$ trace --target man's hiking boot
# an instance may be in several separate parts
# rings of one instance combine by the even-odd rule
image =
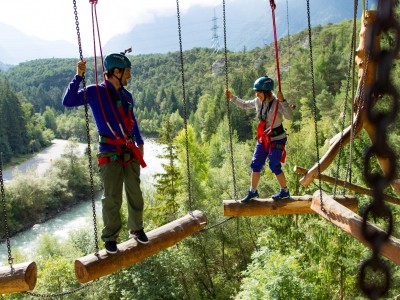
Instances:
[[[149,243],[148,237],[147,236],[142,227],[142,229],[136,231],[131,229],[130,234],[131,237],[136,239],[139,242],[143,244],[145,244]]]
[[[116,241],[106,241],[105,244],[105,248],[106,252],[110,254],[114,254],[118,252],[117,243]]]

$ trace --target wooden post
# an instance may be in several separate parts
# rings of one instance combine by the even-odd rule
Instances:
[[[85,283],[114,272],[138,262],[175,244],[190,235],[204,228],[207,224],[206,216],[200,211],[196,210],[183,217],[158,228],[148,233],[149,244],[140,244],[135,239],[131,239],[118,245],[118,252],[115,254],[107,254],[105,250],[99,251],[98,256],[91,254],[75,260],[75,273],[77,278],[80,283]]]
[[[361,217],[334,200],[327,195],[323,194],[321,202],[320,196],[320,192],[316,191],[313,196],[311,208],[313,210],[335,225],[367,246],[371,248],[371,246],[367,240],[366,241],[362,234],[362,223],[363,221]],[[400,240],[391,236],[386,243],[384,243],[381,249],[381,254],[397,264],[400,265]],[[367,232],[384,232],[381,229],[367,222]]]
[[[271,215],[303,214],[314,213],[314,211],[310,209],[312,198],[309,194],[304,196],[293,196],[289,199],[280,200],[264,199],[254,199],[245,203],[233,200],[227,200],[223,201],[224,207],[224,216],[248,216]],[[358,211],[358,201],[355,197],[347,196],[337,196],[335,199],[353,211]]]
[[[339,186],[346,187],[347,189],[373,197],[373,190],[369,188],[366,188],[346,182],[342,180],[337,179],[337,180],[333,177],[328,176],[323,174],[321,174],[321,180],[329,183],[336,184]],[[400,205],[400,199],[397,198],[393,196],[384,194],[383,198],[387,201],[394,204]],[[295,172],[303,175],[307,173],[309,171],[306,169],[295,165],[294,170]]]
[[[27,291],[33,290],[36,284],[37,278],[37,267],[35,262],[28,262],[26,263],[16,264],[12,266],[4,266],[0,267],[0,294],[4,294],[11,293]]]

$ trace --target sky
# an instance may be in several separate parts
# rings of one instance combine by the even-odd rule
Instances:
[[[77,36],[73,4],[73,0],[10,0],[2,2],[0,12],[0,22],[14,27],[28,35],[51,41],[56,40],[65,40],[77,45]],[[103,46],[110,38],[116,35],[128,32],[137,24],[141,24],[151,22],[154,18],[163,16],[176,15],[177,11],[177,4],[175,0],[98,0],[96,6],[97,16],[99,24],[101,42]],[[76,0],[82,43],[86,45],[92,43],[93,39],[91,19],[91,5],[89,0]],[[179,5],[180,13],[183,14],[191,7],[196,5],[205,6],[216,6],[222,3],[222,0],[180,0]]]

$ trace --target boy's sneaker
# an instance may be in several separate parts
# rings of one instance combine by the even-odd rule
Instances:
[[[106,241],[105,244],[105,248],[106,252],[110,254],[114,254],[118,252],[117,243],[116,241]]]
[[[136,231],[131,229],[130,234],[131,237],[136,239],[139,242],[143,244],[145,244],[149,243],[148,237],[147,236],[142,227],[142,229]]]
[[[290,198],[290,193],[288,189],[286,190],[281,188],[279,192],[273,195],[272,194],[272,199],[275,200],[280,200]]]
[[[247,194],[244,198],[241,199],[241,202],[246,203],[244,202],[248,202],[248,201],[253,199],[259,197],[258,191],[252,192],[250,189]]]

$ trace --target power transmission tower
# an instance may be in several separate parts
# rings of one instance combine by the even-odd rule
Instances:
[[[219,27],[218,28],[217,22],[218,18],[216,17],[216,13],[214,8],[214,18],[212,19],[213,23],[212,32],[212,44],[211,48],[214,49],[213,53],[217,53],[220,49],[219,39],[218,32],[219,31],[217,31]]]

